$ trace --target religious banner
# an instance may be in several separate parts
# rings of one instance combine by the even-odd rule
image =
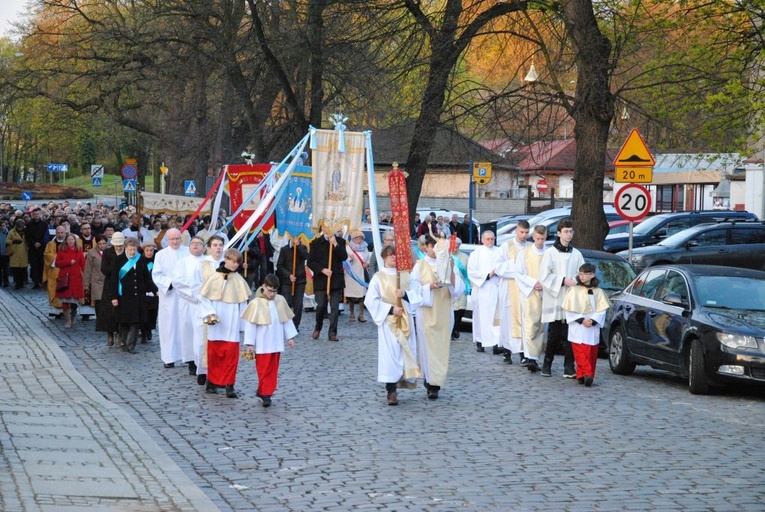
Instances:
[[[366,135],[361,132],[346,132],[342,130],[317,130],[313,133],[312,154],[313,184],[312,195],[313,200],[312,229],[317,233],[323,224],[329,226],[328,231],[333,233],[344,227],[350,230],[360,228],[363,209],[363,183],[366,154]]]
[[[302,238],[307,245],[314,236],[311,229],[312,197],[312,167],[299,165],[295,167],[286,185],[286,190],[282,197],[287,199],[279,202],[276,207],[276,224],[281,235],[287,235],[293,238]]]
[[[252,194],[271,169],[271,164],[240,164],[225,166],[228,179],[228,188],[231,204],[231,213],[235,212],[242,204],[244,200]],[[257,208],[260,202],[260,197],[265,196],[268,190],[264,187],[259,195],[255,196],[235,218],[233,222],[236,229],[240,230]],[[263,224],[263,232],[270,232],[275,227],[275,220],[273,215]],[[259,218],[254,225],[260,223]]]
[[[148,214],[165,214],[180,215],[193,214],[205,199],[201,198],[145,192],[140,194],[141,200],[141,211]],[[211,212],[209,203],[202,212],[208,214]]]
[[[388,179],[390,202],[396,247],[410,247],[411,230],[409,228],[408,200],[405,177],[405,174],[398,169],[398,164],[394,162],[392,172],[388,175]],[[413,268],[412,255],[411,250],[404,250],[402,251],[396,251],[396,267],[399,272],[404,272],[409,271]]]

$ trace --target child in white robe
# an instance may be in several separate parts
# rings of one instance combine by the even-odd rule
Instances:
[[[571,344],[576,364],[576,377],[579,383],[588,387],[592,386],[595,372],[601,328],[604,324],[607,311],[611,304],[605,293],[597,287],[599,282],[595,275],[595,266],[589,263],[581,264],[576,280],[578,284],[568,289],[561,307],[566,312],[566,321],[568,325],[568,339]]]
[[[396,259],[394,246],[388,245],[382,249],[381,255],[385,266],[372,277],[365,300],[365,305],[378,328],[378,381],[386,384],[388,405],[394,406],[398,404],[397,387],[415,388],[415,378],[422,376],[417,363],[415,333],[411,312],[413,308],[407,293],[396,287]]]
[[[294,314],[284,297],[277,294],[280,284],[278,276],[271,274],[265,276],[263,285],[257,290],[255,298],[246,308],[241,317],[246,321],[244,332],[244,342],[247,354],[255,354],[255,365],[258,376],[258,385],[257,396],[261,398],[263,407],[269,407],[271,403],[271,397],[277,387],[277,379],[281,354],[285,349],[285,339],[291,348],[294,347],[294,337],[298,334],[292,319]]]

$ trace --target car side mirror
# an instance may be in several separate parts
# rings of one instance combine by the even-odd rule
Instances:
[[[662,298],[662,302],[669,305],[686,308],[688,307],[687,301],[684,301],[680,295],[676,293],[668,293]]]
[[[667,230],[665,229],[661,229],[654,233],[654,238],[663,238],[667,236]]]
[[[689,249],[693,247],[697,247],[699,245],[698,242],[699,241],[693,240],[686,242],[685,247],[687,249]]]

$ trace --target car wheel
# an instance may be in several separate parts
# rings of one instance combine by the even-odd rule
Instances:
[[[628,351],[625,343],[626,339],[623,330],[620,326],[614,326],[609,338],[609,361],[610,367],[613,373],[621,375],[630,375],[635,371],[636,364],[629,360]]]
[[[709,390],[709,381],[706,374],[705,363],[705,358],[702,345],[700,340],[693,340],[689,353],[689,391],[693,394],[708,394]]]

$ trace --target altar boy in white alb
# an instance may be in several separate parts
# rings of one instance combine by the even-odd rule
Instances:
[[[576,281],[577,285],[568,289],[562,307],[565,312],[568,325],[568,339],[571,344],[576,361],[576,376],[579,383],[589,387],[593,384],[599,346],[600,330],[604,324],[607,312],[611,305],[604,291],[598,288],[599,281],[595,276],[595,266],[589,263],[580,266]]]
[[[242,318],[246,321],[244,331],[244,343],[248,354],[255,354],[255,365],[258,377],[257,396],[261,398],[263,407],[269,407],[271,403],[271,398],[277,387],[277,380],[281,354],[285,349],[285,339],[291,348],[294,347],[294,339],[297,333],[293,320],[294,314],[284,297],[277,294],[280,284],[279,279],[273,273],[265,276],[263,285],[256,291],[256,295],[242,314]]]
[[[412,304],[406,291],[397,287],[397,277],[395,249],[393,245],[386,245],[380,253],[385,265],[371,279],[364,303],[378,329],[378,381],[384,383],[386,387],[388,405],[393,406],[398,405],[397,388],[414,388],[416,379],[422,375],[417,362],[415,332],[412,317],[412,312],[417,303]]]
[[[522,255],[526,245],[526,241],[529,231],[529,223],[522,219],[515,228],[515,237],[503,244],[501,248],[502,259],[497,271],[501,279],[498,298],[498,314],[500,322],[500,344],[503,349],[505,362],[512,365],[512,354],[520,354],[521,364],[525,366],[528,362],[524,355],[526,351],[523,346],[523,304],[516,279],[520,271]]]

